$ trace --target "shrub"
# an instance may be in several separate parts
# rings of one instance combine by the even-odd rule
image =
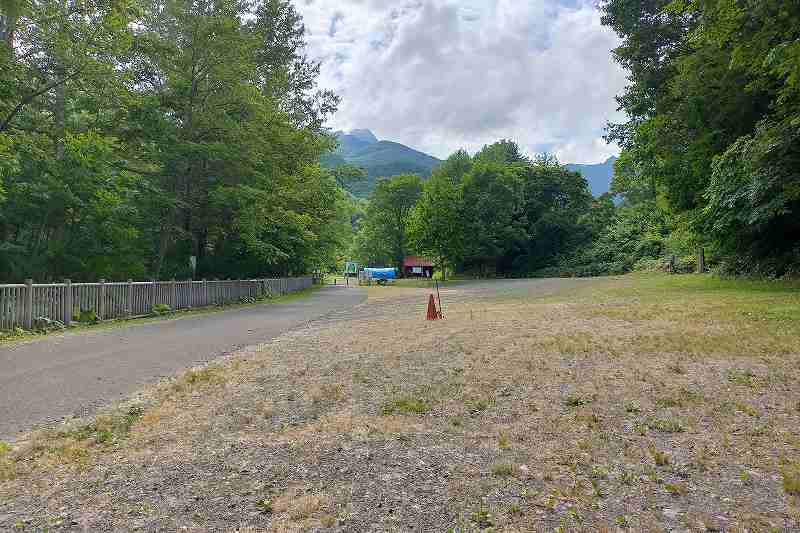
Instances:
[[[45,317],[37,317],[34,322],[34,326],[36,330],[47,332],[48,331],[65,329],[66,327],[63,322]]]
[[[157,304],[152,307],[151,314],[157,316],[163,316],[172,313],[172,309],[169,305],[165,304]]]
[[[98,323],[99,321],[98,317],[95,311],[91,310],[81,310],[77,317],[77,321],[81,323],[87,323],[91,324]]]
[[[696,257],[692,256],[685,256],[677,259],[675,265],[675,273],[691,273],[697,270],[697,261]]]
[[[665,265],[669,262],[665,259],[661,258],[653,258],[647,257],[638,260],[633,266],[633,271],[644,272],[660,272],[665,270]]]

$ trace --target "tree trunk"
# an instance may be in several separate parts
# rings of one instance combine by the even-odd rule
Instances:
[[[162,227],[157,250],[155,264],[153,268],[153,279],[160,279],[160,277],[169,243],[169,235],[166,227]]]
[[[66,81],[55,86],[55,96],[53,114],[54,118],[55,146],[56,144],[55,155],[57,160],[62,160],[64,156],[65,152],[66,122]],[[65,79],[66,75],[66,69],[64,68],[62,58],[57,59],[59,64],[55,70],[56,79]],[[68,6],[66,0],[62,4],[62,16],[67,17]],[[64,33],[65,29],[63,19],[60,26],[60,32]]]
[[[55,88],[54,117],[54,129],[56,137],[55,143],[56,145],[56,160],[62,160],[65,153],[66,119],[66,112],[65,108],[66,104],[66,89],[65,84],[61,83]]]
[[[9,48],[13,49],[14,39],[14,35],[19,14],[20,3],[19,0],[0,0],[0,41],[6,44]]]
[[[703,273],[706,271],[705,262],[705,256],[704,247],[700,246],[698,249],[698,253],[697,270],[698,273]]]

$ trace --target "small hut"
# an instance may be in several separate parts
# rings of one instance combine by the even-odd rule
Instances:
[[[403,271],[404,277],[409,277],[432,278],[434,271],[434,262],[427,258],[418,256],[408,256],[403,261]]]

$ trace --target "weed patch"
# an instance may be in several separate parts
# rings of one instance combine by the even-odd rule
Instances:
[[[467,410],[470,414],[476,414],[486,410],[490,408],[493,402],[485,398],[473,398],[465,401],[464,403]]]
[[[768,383],[768,378],[764,376],[760,376],[749,369],[728,369],[726,376],[728,381],[733,384],[741,386],[745,386],[754,389],[758,389],[767,385]]]
[[[784,466],[781,471],[782,483],[783,490],[790,495],[800,495],[800,465],[796,464],[789,464],[791,465]]]
[[[495,463],[491,468],[491,472],[493,476],[498,477],[505,477],[514,476],[516,470],[513,464],[507,463]]]
[[[564,402],[566,406],[572,408],[584,406],[588,405],[596,401],[597,397],[596,393],[580,393],[574,392],[568,394],[565,399]]]
[[[646,427],[652,430],[667,433],[683,433],[686,429],[681,420],[675,417],[664,418],[662,417],[648,417],[645,422]]]
[[[431,411],[432,407],[428,400],[419,397],[411,396],[405,396],[393,400],[383,405],[381,412],[383,415],[402,414],[414,414],[418,415],[427,413]]]

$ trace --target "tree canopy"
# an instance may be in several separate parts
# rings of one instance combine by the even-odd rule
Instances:
[[[602,4],[603,22],[615,30],[624,41],[613,55],[629,72],[630,83],[618,101],[630,120],[609,126],[609,139],[619,142],[624,150],[617,164],[616,190],[639,202],[645,190],[664,212],[698,243],[709,247],[717,260],[734,272],[752,271],[779,274],[795,269],[800,257],[800,228],[797,214],[800,207],[800,174],[796,171],[800,150],[800,4],[778,0],[754,1],[703,0],[688,2],[665,0],[607,0]]]
[[[339,101],[332,93],[315,89],[319,66],[304,56],[305,27],[289,0],[221,1],[146,0],[138,3],[53,0],[27,2],[5,1],[0,20],[0,254],[0,280],[72,278],[76,279],[190,276],[189,256],[197,257],[197,276],[217,277],[300,274],[328,263],[343,244],[350,227],[351,205],[336,181],[342,178],[320,168],[318,159],[335,145],[322,126]]]
[[[463,151],[455,153],[434,170],[431,178],[423,184],[417,177],[405,176],[382,181],[371,199],[359,237],[362,251],[362,258],[368,262],[390,261],[397,266],[408,251],[433,257],[442,267],[483,276],[495,275],[512,276],[528,275],[556,264],[561,256],[572,252],[592,238],[592,228],[582,219],[591,213],[592,203],[586,180],[577,173],[568,171],[549,156],[532,160],[524,156],[516,143],[504,140],[487,146],[473,157]]]

